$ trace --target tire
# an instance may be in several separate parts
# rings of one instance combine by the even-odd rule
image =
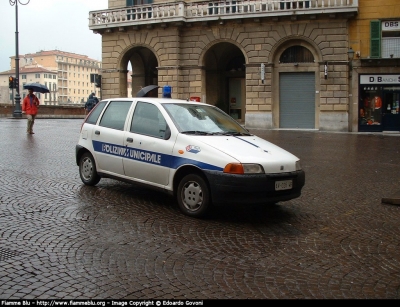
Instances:
[[[89,152],[85,152],[81,157],[80,159],[79,166],[79,171],[80,177],[82,181],[85,185],[93,186],[97,184],[100,180],[101,178],[97,173],[97,171],[94,158],[93,157]]]
[[[178,186],[177,195],[177,199],[179,208],[182,213],[189,216],[197,218],[204,217],[208,212],[211,205],[210,192],[207,184],[205,180],[200,176],[196,174],[191,174],[185,176],[180,182]]]

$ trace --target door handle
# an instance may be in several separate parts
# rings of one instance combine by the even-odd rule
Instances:
[[[96,135],[100,135],[100,131],[96,130],[95,133]]]
[[[133,138],[128,137],[126,141],[132,143],[133,142]]]

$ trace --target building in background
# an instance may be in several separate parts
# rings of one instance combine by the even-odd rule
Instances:
[[[95,92],[96,96],[101,97],[100,88],[95,86],[91,79],[91,74],[101,75],[101,61],[94,60],[84,55],[55,50],[49,51],[40,51],[35,53],[20,55],[20,93],[23,93],[22,87],[24,82],[22,78],[24,69],[39,68],[52,72],[52,77],[56,74],[56,78],[50,82],[46,77],[49,73],[44,72],[42,73],[38,72],[31,78],[29,82],[39,82],[51,87],[51,96],[50,94],[48,104],[82,104],[86,101],[90,93]],[[8,72],[2,72],[0,75],[0,84],[2,87],[2,93],[5,91],[3,85],[7,85],[8,90]],[[15,70],[15,56],[11,56],[11,71]],[[1,102],[6,103],[9,101],[4,101],[3,96]]]
[[[131,98],[135,96],[136,93],[133,93],[132,90],[132,71],[128,71],[127,76],[127,97]]]
[[[48,105],[56,105],[58,100],[57,99],[57,73],[53,71],[44,68],[38,65],[27,65],[20,68],[20,78],[19,83],[21,100],[27,95],[27,90],[23,90],[23,86],[28,83],[32,83],[37,82],[46,85],[49,89],[50,93],[43,94],[39,93],[35,93],[40,100],[41,104]],[[9,80],[8,82],[10,76],[15,76],[15,69],[14,69],[3,72],[0,73],[0,103],[14,103],[14,98],[16,93],[16,89],[9,89]]]

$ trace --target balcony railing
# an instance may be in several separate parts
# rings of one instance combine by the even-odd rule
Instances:
[[[358,13],[358,0],[247,0],[242,0],[240,1],[220,1],[192,2],[188,3],[182,2],[147,4],[121,8],[93,11],[89,12],[89,28],[92,30],[98,30],[115,27],[134,26],[162,23],[179,22],[203,22],[215,20],[221,20],[285,16],[327,14],[344,13]]]

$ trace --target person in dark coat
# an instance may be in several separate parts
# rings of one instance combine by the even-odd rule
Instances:
[[[96,104],[96,100],[94,99],[95,95],[95,93],[91,93],[89,96],[89,97],[86,103],[85,104],[85,109],[87,113],[89,113],[95,105]]]
[[[96,105],[99,101],[99,99],[95,96],[93,96],[94,102],[95,102],[94,105]]]

